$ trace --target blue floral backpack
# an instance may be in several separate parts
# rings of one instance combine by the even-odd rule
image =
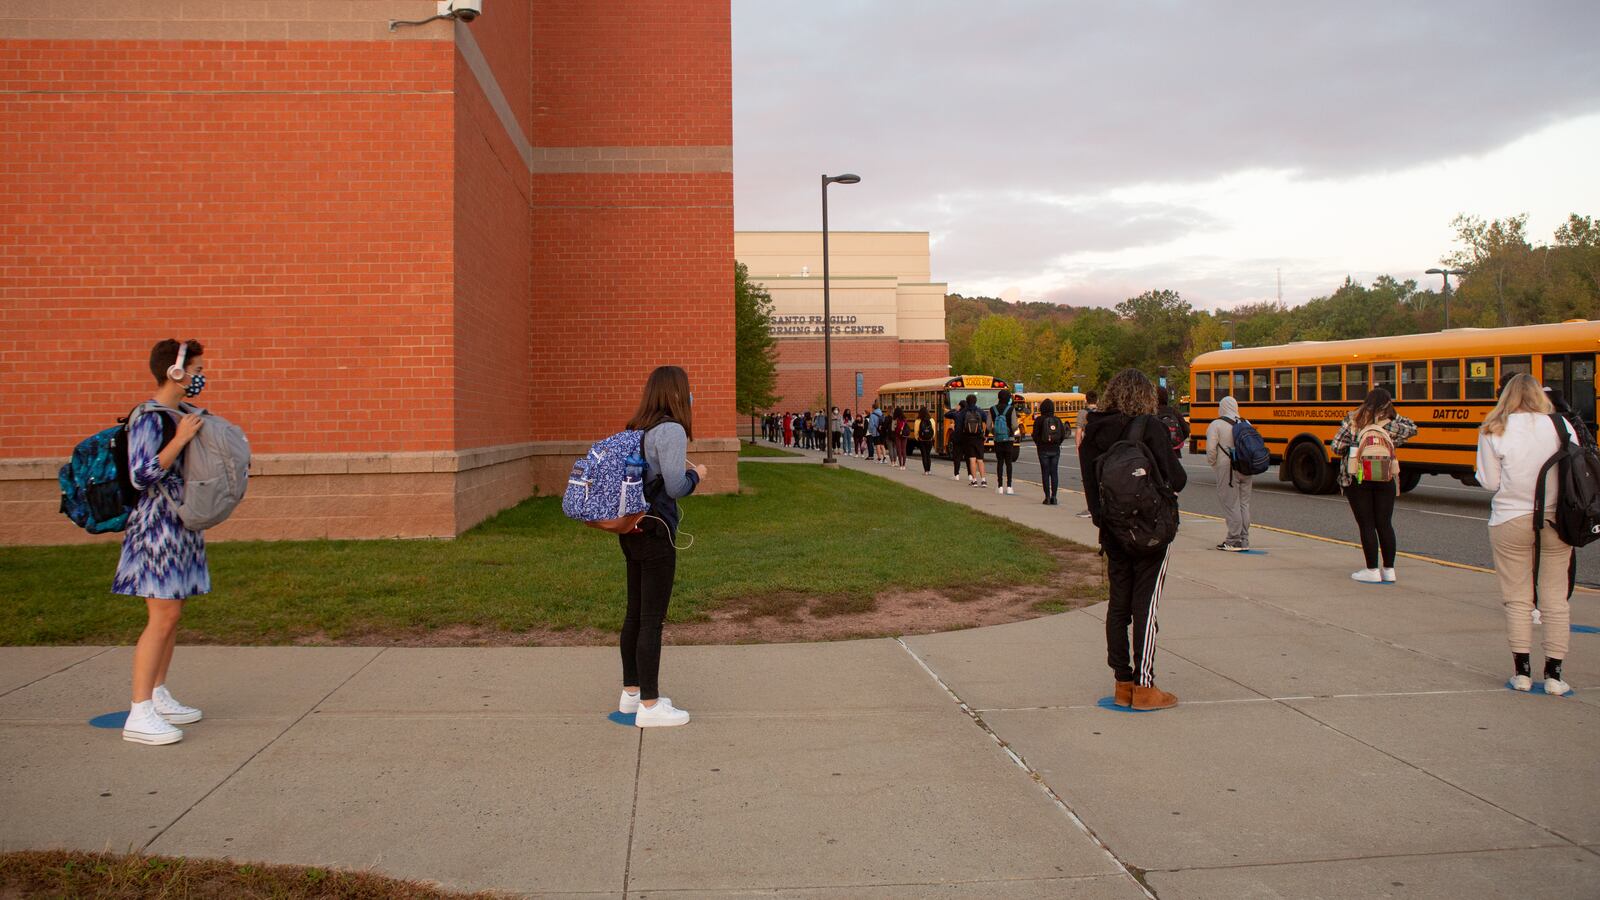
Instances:
[[[642,445],[645,432],[628,430],[618,433],[594,443],[586,456],[575,461],[563,498],[562,509],[566,516],[594,528],[620,534],[633,532],[650,507],[645,492],[646,465]]]
[[[61,496],[59,510],[75,524],[91,534],[125,531],[127,521],[143,492],[133,487],[129,475],[128,443],[131,424],[141,414],[158,411],[160,407],[153,403],[143,403],[117,424],[83,439],[74,449],[71,458],[57,473]],[[175,423],[164,414],[162,448],[171,440],[175,431]]]

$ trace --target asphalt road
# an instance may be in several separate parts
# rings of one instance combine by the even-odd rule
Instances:
[[[1398,498],[1394,520],[1399,550],[1455,562],[1492,568],[1493,562],[1487,536],[1490,493],[1441,476],[1425,476],[1417,488]],[[1276,469],[1254,479],[1251,503],[1252,523],[1352,542],[1360,541],[1346,500],[1341,495],[1304,495],[1287,482],[1277,482]],[[1219,516],[1222,510],[1215,494],[1216,476],[1202,455],[1185,455],[1183,461],[1190,480],[1179,501],[1183,510]],[[1039,500],[1040,469],[1030,444],[1023,447],[1016,468],[1018,499]],[[1579,551],[1578,582],[1600,588],[1600,543]],[[1076,459],[1069,446],[1063,454],[1060,473],[1062,489],[1082,490],[1082,482]],[[1062,494],[1061,509],[1069,514],[1082,509],[1082,496]],[[1225,534],[1221,523],[1189,523],[1184,528],[1213,528],[1219,542]],[[934,458],[934,474],[949,479],[951,463]],[[1359,550],[1350,549],[1352,571],[1362,565]],[[992,454],[985,459],[992,474],[994,463]],[[913,458],[910,466],[920,465],[920,458]]]

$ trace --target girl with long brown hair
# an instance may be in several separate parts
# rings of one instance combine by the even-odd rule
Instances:
[[[692,436],[692,397],[686,372],[678,366],[660,366],[648,377],[639,406],[626,428],[644,432],[640,448],[646,462],[645,490],[650,506],[635,532],[619,535],[619,543],[626,563],[627,611],[619,639],[624,685],[618,711],[634,714],[637,727],[681,726],[689,721],[689,712],[675,708],[669,698],[659,696],[658,681],[663,628],[674,582],[677,547],[674,540],[680,519],[677,500],[692,493],[708,472],[704,465],[690,465],[685,456]]]
[[[1362,441],[1363,432],[1372,428],[1380,430],[1393,450],[1417,433],[1415,422],[1396,413],[1390,393],[1381,387],[1371,390],[1361,405],[1345,418],[1332,443],[1332,451],[1338,459],[1338,482],[1346,496],[1356,522],[1364,556],[1365,568],[1352,574],[1352,579],[1365,583],[1393,583],[1396,579],[1395,566],[1397,542],[1392,520],[1396,497],[1399,490],[1398,469],[1387,473],[1387,480],[1356,480],[1349,472],[1345,456]]]

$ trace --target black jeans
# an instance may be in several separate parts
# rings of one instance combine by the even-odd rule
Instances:
[[[1058,447],[1051,450],[1039,449],[1038,455],[1042,473],[1042,480],[1045,497],[1051,499],[1055,498],[1059,488],[1059,471],[1060,451]]]
[[[1396,499],[1395,485],[1391,481],[1361,485],[1351,484],[1344,489],[1357,524],[1366,565],[1370,569],[1378,568],[1380,546],[1383,568],[1394,568],[1396,553],[1396,538],[1392,523],[1392,516]]]
[[[619,535],[619,541],[626,563],[628,606],[619,641],[625,686],[638,685],[642,700],[658,699],[658,682],[663,626],[670,601],[675,575],[676,552],[665,525],[654,519],[648,518],[642,521],[640,533]]]
[[[997,478],[996,487],[1010,486],[1013,482],[1014,476],[1014,463],[1018,455],[1018,448],[1015,442],[1007,442],[995,441],[994,450],[996,461]]]
[[[1134,682],[1142,686],[1153,685],[1155,639],[1158,629],[1156,612],[1164,582],[1170,545],[1155,554],[1133,556],[1111,547],[1104,548],[1108,566],[1109,600],[1106,622],[1108,662],[1118,682]],[[1132,629],[1130,654],[1130,624]]]

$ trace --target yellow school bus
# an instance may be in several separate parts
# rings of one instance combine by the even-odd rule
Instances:
[[[1078,419],[1086,404],[1085,394],[1073,392],[1043,392],[1031,391],[1023,394],[1018,394],[1014,396],[1018,407],[1021,437],[1030,437],[1033,432],[1033,424],[1038,415],[1038,408],[1044,399],[1052,399],[1058,417],[1072,430],[1077,427]]]
[[[944,418],[944,413],[954,408],[970,394],[976,394],[980,410],[997,404],[999,391],[1011,388],[1006,380],[983,375],[963,375],[952,377],[895,382],[881,386],[877,391],[879,406],[888,414],[897,406],[904,410],[914,434],[919,410],[926,407],[935,423],[935,453],[948,458],[953,422]],[[986,434],[985,447],[992,447],[992,436]]]
[[[1204,432],[1224,396],[1236,397],[1242,415],[1259,429],[1278,469],[1278,478],[1308,494],[1335,490],[1336,471],[1329,447],[1341,421],[1376,386],[1390,391],[1398,414],[1414,419],[1420,431],[1398,451],[1402,466],[1401,489],[1410,491],[1424,474],[1448,475],[1473,485],[1478,426],[1496,402],[1500,378],[1509,373],[1528,372],[1549,387],[1561,390],[1590,428],[1594,428],[1596,405],[1595,358],[1600,349],[1600,321],[1573,320],[1561,323],[1488,329],[1463,328],[1434,333],[1215,351],[1197,356],[1191,364],[1191,453],[1205,452]]]

